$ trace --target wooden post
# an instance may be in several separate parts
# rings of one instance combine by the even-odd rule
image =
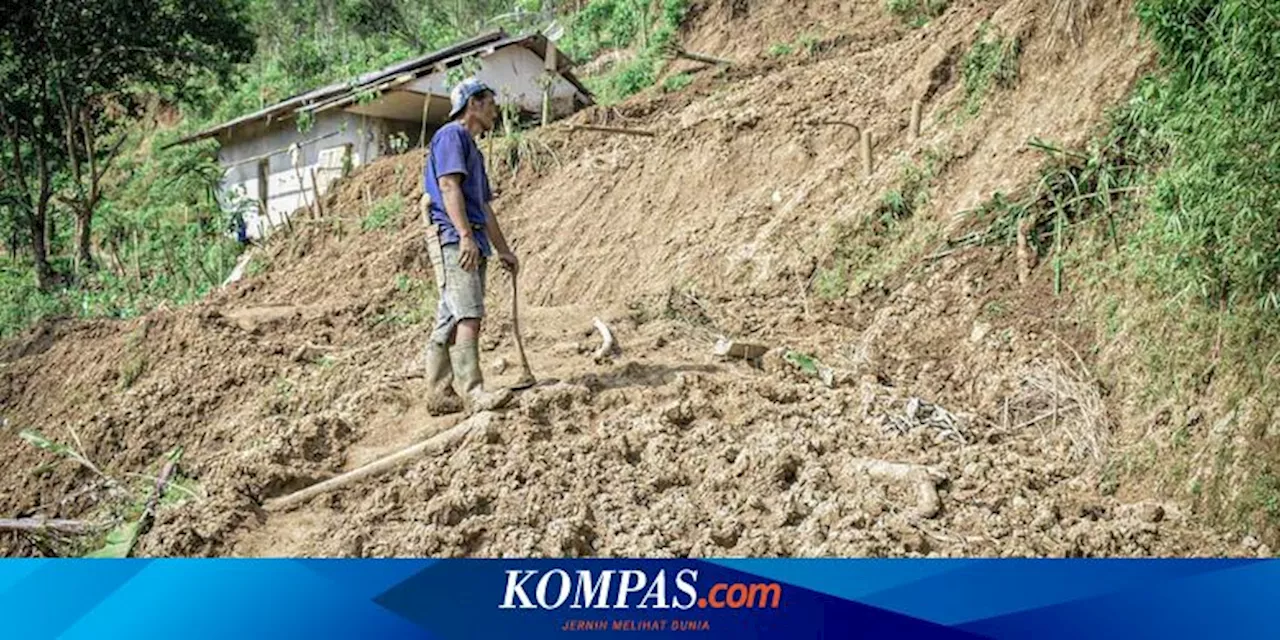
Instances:
[[[873,172],[872,142],[872,136],[868,128],[861,129],[860,150],[861,161],[863,169],[865,175],[869,176]]]
[[[419,147],[424,149],[426,146],[426,140],[425,133],[427,126],[428,114],[431,97],[430,95],[424,95],[423,99],[422,122],[421,127]]]
[[[548,42],[547,46],[546,55],[544,59],[545,65],[545,70],[549,73],[556,73],[558,70],[558,54],[554,43]]]
[[[315,199],[315,210],[313,213],[313,217],[322,217],[324,214],[322,206],[320,201],[321,195],[319,191],[314,167],[310,167],[309,171],[312,182],[312,188]]]
[[[912,139],[919,139],[921,132],[922,100],[917,99],[912,103],[910,121],[910,128]]]

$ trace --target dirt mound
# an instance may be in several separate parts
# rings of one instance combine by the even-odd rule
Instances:
[[[292,512],[267,514],[262,503],[447,429],[460,417],[429,417],[414,368],[429,329],[434,300],[417,219],[421,157],[403,156],[368,165],[256,253],[246,278],[195,306],[124,322],[67,322],[37,328],[1,351],[0,514],[89,517],[108,496],[93,472],[30,446],[16,434],[27,427],[78,447],[112,479],[155,472],[160,455],[181,445],[194,496],[161,509],[138,551],[150,555],[1162,555],[1255,553],[1221,538],[1180,505],[1117,491],[1104,466],[1117,427],[1081,353],[1086,336],[1067,319],[1070,296],[1053,298],[1046,273],[1019,287],[1010,251],[992,249],[921,259],[940,238],[930,237],[908,261],[885,255],[885,278],[833,303],[811,293],[842,226],[870,217],[883,193],[901,187],[903,164],[936,158],[929,198],[916,217],[965,224],[951,215],[1030,178],[1040,159],[1024,149],[1031,136],[1078,143],[1150,60],[1125,5],[1097,3],[1084,48],[1063,45],[1040,2],[958,4],[918,31],[899,25],[876,3],[792,3],[735,1],[700,5],[686,32],[688,47],[744,60],[727,72],[701,71],[686,92],[651,94],[574,117],[653,130],[655,139],[552,130],[530,133],[539,166],[527,154],[518,172],[501,162],[499,213],[524,262],[522,324],[533,370],[549,384],[521,393],[518,404],[448,453],[425,457],[378,478],[318,498]],[[986,21],[1024,42],[1020,84],[961,119],[960,60]],[[484,346],[491,385],[517,378],[509,320],[506,281],[494,274]],[[828,29],[809,53],[778,58],[748,47],[797,34],[820,21]],[[712,358],[711,345],[721,335],[761,343],[769,350],[758,364]],[[608,363],[593,362],[595,316],[614,329],[623,350]],[[876,141],[874,173],[859,173],[856,133],[836,121],[867,127]],[[43,552],[28,538],[0,535],[0,551],[10,556]],[[924,99],[925,127],[920,140],[906,132],[911,100]]]

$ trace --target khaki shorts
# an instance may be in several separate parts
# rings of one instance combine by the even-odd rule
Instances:
[[[428,231],[427,244],[439,295],[436,320],[431,336],[432,341],[442,345],[446,344],[460,320],[483,318],[485,313],[484,301],[487,270],[487,259],[482,257],[476,270],[469,272],[462,269],[459,265],[460,252],[458,242],[441,246],[437,229],[433,224]]]

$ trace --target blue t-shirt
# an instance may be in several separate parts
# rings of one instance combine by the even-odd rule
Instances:
[[[483,255],[491,255],[490,243],[484,230],[485,214],[483,205],[492,200],[492,194],[485,167],[484,157],[471,135],[460,122],[454,121],[443,126],[432,137],[429,155],[424,174],[425,187],[430,197],[430,216],[433,223],[439,226],[442,244],[450,244],[459,242],[460,237],[445,209],[444,200],[439,188],[439,177],[454,174],[461,174],[463,178],[461,186],[464,196],[467,219],[473,230],[473,236]]]

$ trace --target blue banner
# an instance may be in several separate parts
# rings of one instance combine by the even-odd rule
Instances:
[[[288,560],[14,560],[0,561],[0,613],[6,638],[182,637],[186,640],[205,638],[539,638],[638,633],[651,637],[744,638],[1026,638],[1273,637],[1280,633],[1280,619],[1272,610],[1280,598],[1280,562],[1263,560]]]

